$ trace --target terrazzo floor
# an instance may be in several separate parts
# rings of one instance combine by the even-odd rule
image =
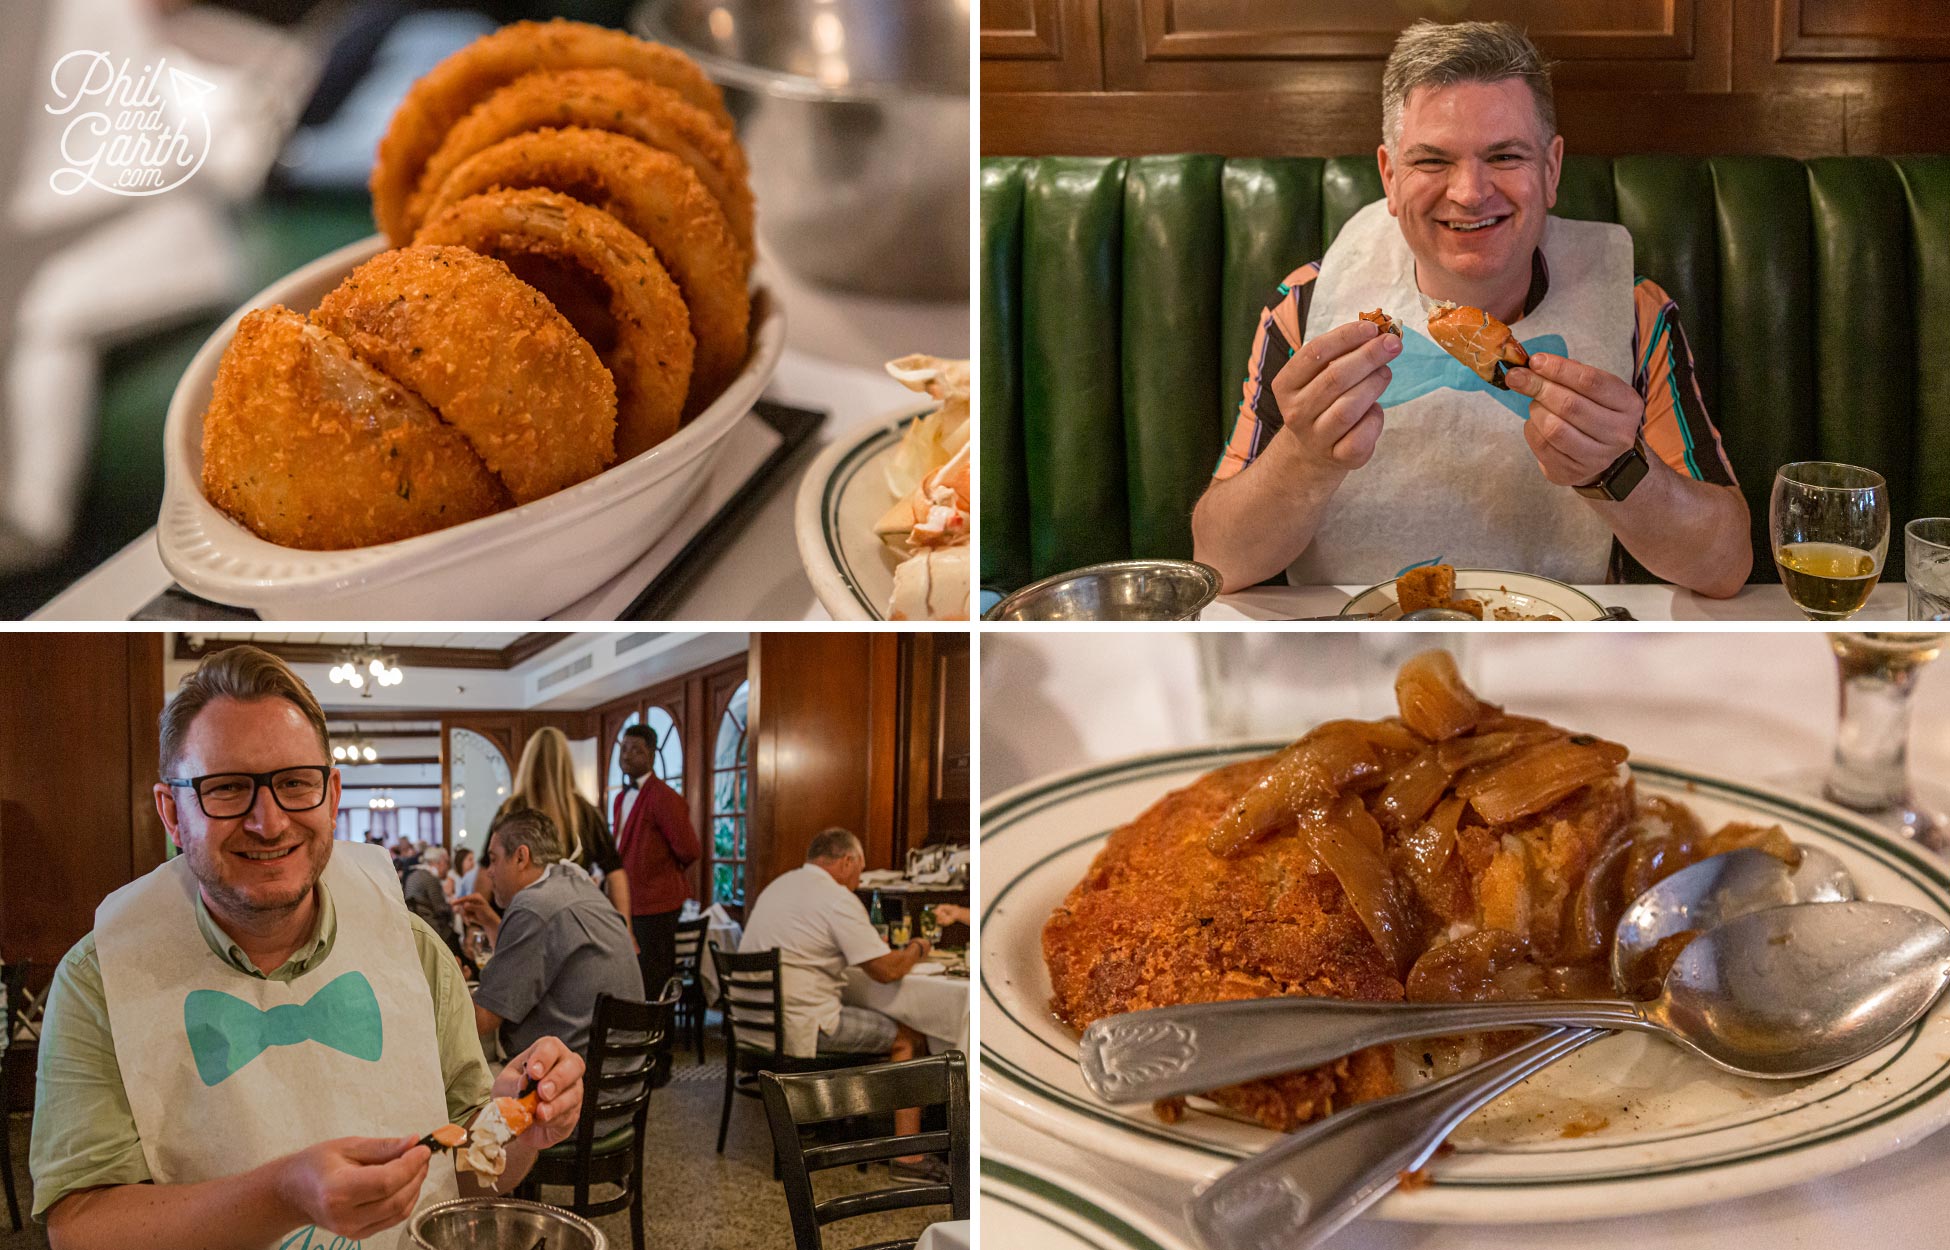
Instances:
[[[741,1097],[734,1106],[725,1155],[714,1153],[722,1097],[723,1056],[716,1040],[714,1015],[705,1065],[698,1067],[694,1050],[678,1053],[672,1082],[652,1097],[646,1147],[645,1250],[790,1250],[793,1244],[783,1187],[772,1179],[769,1136],[761,1104]],[[929,1207],[870,1215],[828,1228],[828,1250],[915,1236],[930,1223],[950,1217],[947,1207]],[[817,1198],[887,1187],[887,1166],[875,1164],[864,1171],[843,1168],[814,1176]],[[31,1205],[27,1169],[29,1122],[25,1115],[9,1116],[13,1159],[23,1218]],[[0,1250],[40,1250],[48,1245],[44,1229],[28,1220],[25,1230],[14,1233],[0,1206]],[[628,1211],[596,1219],[612,1250],[631,1250]],[[543,1191],[544,1201],[566,1199],[567,1189]]]

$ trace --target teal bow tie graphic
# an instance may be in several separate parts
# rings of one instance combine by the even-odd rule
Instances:
[[[1379,401],[1384,409],[1444,388],[1484,392],[1522,419],[1528,421],[1530,398],[1518,392],[1493,387],[1465,365],[1424,335],[1411,328],[1404,328],[1402,353],[1391,364],[1392,380]],[[1526,350],[1566,355],[1566,343],[1562,335],[1546,334],[1525,343]]]
[[[383,1032],[379,1004],[367,977],[355,971],[338,976],[304,1004],[286,1004],[264,1010],[224,992],[197,989],[187,996],[184,1009],[186,1030],[198,1071],[206,1086],[216,1086],[271,1047],[314,1041],[360,1059],[377,1062],[383,1050]]]

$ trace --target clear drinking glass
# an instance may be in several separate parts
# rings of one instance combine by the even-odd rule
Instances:
[[[1207,740],[1217,742],[1251,739],[1293,739],[1324,721],[1339,718],[1377,719],[1398,714],[1393,682],[1402,663],[1414,654],[1435,648],[1451,652],[1467,685],[1478,689],[1473,636],[1470,632],[1434,631],[1405,626],[1383,630],[1309,631],[1201,631],[1194,635]]]
[[[1796,606],[1813,620],[1844,620],[1864,607],[1879,577],[1887,552],[1890,522],[1888,490],[1885,479],[1873,470],[1832,462],[1798,462],[1783,466],[1777,474],[1770,499],[1770,541],[1785,589]]]
[[[1907,751],[1912,719],[1911,698],[1922,669],[1950,642],[1950,634],[1874,633],[1833,633],[1828,636],[1838,662],[1840,685],[1839,723],[1835,751],[1823,791],[1829,799],[1877,818],[1934,852],[1950,855],[1950,820],[1919,803],[1910,780]]]
[[[1908,618],[1913,621],[1950,621],[1950,518],[1919,518],[1908,523],[1905,529],[1905,576],[1908,592]]]

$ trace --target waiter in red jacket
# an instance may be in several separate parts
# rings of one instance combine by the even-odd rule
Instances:
[[[620,768],[629,781],[616,797],[612,816],[618,850],[630,888],[631,916],[646,993],[654,999],[675,969],[674,930],[690,890],[683,871],[701,856],[701,848],[683,797],[652,773],[655,743],[649,727],[639,724],[624,728],[620,750]]]

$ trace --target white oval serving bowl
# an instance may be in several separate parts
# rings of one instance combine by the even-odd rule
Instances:
[[[541,619],[569,605],[619,574],[656,542],[707,481],[726,435],[757,401],[777,367],[786,337],[783,311],[763,280],[754,282],[751,344],[745,366],[707,408],[660,445],[555,494],[485,517],[397,542],[333,551],[307,551],[268,543],[222,513],[202,494],[202,425],[221,358],[246,312],[276,304],[308,313],[358,265],[386,248],[377,234],[321,257],[266,288],[231,315],[199,350],[174,390],[164,426],[164,496],[156,534],[163,564],[184,588],[209,600],[255,610],[264,619]]]
[[[938,402],[924,399],[862,424],[824,449],[801,479],[794,510],[795,532],[800,558],[819,601],[834,620],[886,620],[893,591],[893,575],[900,558],[876,534],[874,524],[898,499],[886,484],[884,468],[911,422],[940,408]]]

